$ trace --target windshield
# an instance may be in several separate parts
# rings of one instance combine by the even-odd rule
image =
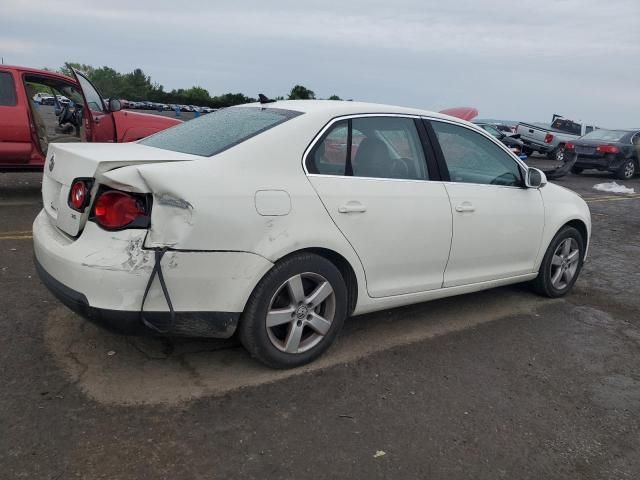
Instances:
[[[491,125],[485,125],[482,125],[482,128],[489,133],[495,137],[500,138],[503,136],[503,133],[501,132],[495,127]]]
[[[621,140],[628,132],[624,131],[618,131],[598,129],[583,136],[582,139],[589,140],[595,140],[611,142],[617,142]]]
[[[142,140],[139,143],[157,148],[201,156],[212,156],[245,141],[250,138],[276,126],[303,113],[295,111],[271,108],[235,107],[220,110],[179,125]]]

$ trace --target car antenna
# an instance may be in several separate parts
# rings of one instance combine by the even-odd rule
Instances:
[[[261,93],[257,96],[259,97],[259,101],[261,104],[272,103],[276,101],[277,100],[271,99],[270,99],[265,95]]]

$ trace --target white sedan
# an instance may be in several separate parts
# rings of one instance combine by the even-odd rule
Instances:
[[[591,227],[587,204],[575,193],[547,182],[543,173],[522,163],[511,151],[477,126],[448,116],[416,109],[352,102],[320,101],[281,101],[223,109],[130,144],[50,144],[42,186],[44,206],[33,227],[36,265],[43,281],[64,304],[92,321],[121,333],[229,337],[236,333],[252,356],[273,367],[286,368],[308,363],[323,353],[336,338],[346,317],[529,280],[537,292],[550,297],[564,296],[574,285],[586,255]]]

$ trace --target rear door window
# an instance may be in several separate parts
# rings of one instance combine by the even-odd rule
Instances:
[[[15,106],[17,103],[15,86],[14,82],[13,77],[10,72],[0,72],[0,106]]]
[[[424,153],[414,119],[410,118],[396,117],[373,116],[337,121],[314,147],[307,159],[307,168],[310,173],[328,175],[341,175],[359,177],[419,180],[429,179]]]

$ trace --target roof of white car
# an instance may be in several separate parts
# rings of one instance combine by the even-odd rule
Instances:
[[[269,108],[277,108],[298,111],[308,113],[314,113],[325,114],[330,117],[344,115],[367,113],[388,113],[405,114],[426,116],[445,119],[453,119],[463,123],[460,119],[439,113],[426,110],[391,105],[372,103],[348,101],[328,100],[285,100],[264,104],[256,103],[241,105],[238,106],[247,106]]]

